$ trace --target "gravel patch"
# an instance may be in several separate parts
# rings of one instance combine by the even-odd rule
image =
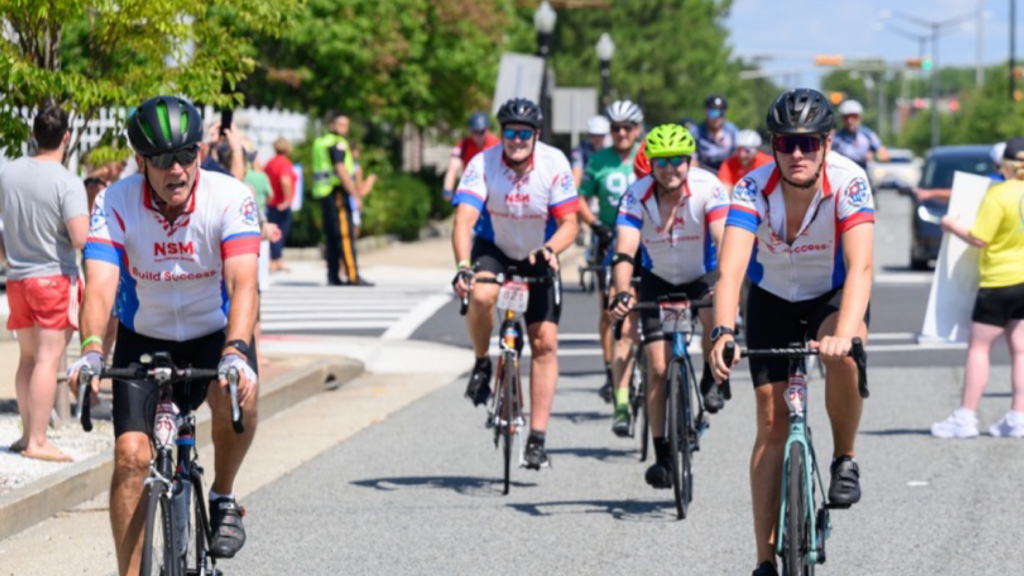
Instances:
[[[20,418],[17,414],[0,414],[0,495],[9,492],[96,455],[111,450],[114,444],[113,427],[109,421],[94,420],[94,430],[90,433],[85,433],[78,425],[70,425],[60,429],[51,429],[48,434],[52,443],[75,460],[70,463],[56,463],[33,460],[9,451],[9,446],[21,436],[22,430]]]

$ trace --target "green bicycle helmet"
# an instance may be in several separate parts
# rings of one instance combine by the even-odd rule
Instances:
[[[666,158],[678,156],[692,156],[696,150],[696,142],[687,129],[677,124],[663,124],[653,129],[647,136],[645,142],[645,153],[649,159],[660,158]]]
[[[203,129],[201,115],[193,104],[183,98],[175,96],[158,96],[141,103],[128,120],[128,138],[133,149],[142,156],[153,156],[178,150],[201,142]]]

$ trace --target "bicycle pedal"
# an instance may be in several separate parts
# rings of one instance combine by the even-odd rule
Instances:
[[[845,510],[850,508],[853,506],[850,504],[838,504],[831,502],[825,503],[825,508],[831,510]]]

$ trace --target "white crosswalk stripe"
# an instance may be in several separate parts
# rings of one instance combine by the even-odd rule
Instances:
[[[367,270],[366,276],[377,284],[372,287],[329,287],[322,280],[310,278],[302,273],[275,276],[269,288],[261,296],[261,320],[262,332],[269,335],[300,334],[368,335],[391,339],[406,339],[421,324],[442,306],[451,301],[450,272],[428,269],[393,269],[381,267]]]

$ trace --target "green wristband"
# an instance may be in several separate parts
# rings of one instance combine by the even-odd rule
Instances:
[[[85,350],[85,347],[92,343],[97,343],[103,346],[103,341],[101,337],[96,335],[86,338],[81,344],[81,349]]]
[[[471,261],[467,259],[468,260],[463,260],[458,262],[457,264],[457,268],[460,269],[466,268],[470,268],[472,267],[472,263]]]

